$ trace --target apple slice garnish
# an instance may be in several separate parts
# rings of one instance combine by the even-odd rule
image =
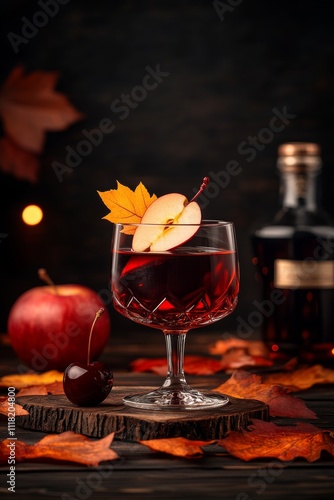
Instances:
[[[152,251],[162,252],[167,251],[180,245],[189,240],[197,231],[201,222],[202,217],[201,210],[198,204],[195,200],[208,184],[209,180],[206,176],[198,192],[190,202],[187,199],[184,195],[177,193],[172,193],[164,195],[156,199],[146,210],[141,220],[142,225],[138,226],[134,234],[132,244],[132,249],[137,252]]]

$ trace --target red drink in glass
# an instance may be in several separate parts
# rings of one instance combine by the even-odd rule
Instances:
[[[193,248],[181,247],[165,253],[134,253],[130,250],[123,250],[118,252],[117,265],[112,274],[112,289],[114,297],[114,307],[122,314],[130,319],[154,328],[163,329],[168,327],[169,330],[191,329],[209,324],[222,318],[231,313],[235,307],[239,289],[236,252],[232,251],[216,250],[212,248]]]

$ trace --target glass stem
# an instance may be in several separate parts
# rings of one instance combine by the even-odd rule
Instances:
[[[184,357],[186,337],[187,331],[182,331],[171,333],[168,331],[164,331],[166,347],[168,370],[167,377],[162,387],[177,390],[182,390],[188,387],[184,373]]]

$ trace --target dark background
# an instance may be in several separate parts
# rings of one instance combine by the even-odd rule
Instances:
[[[0,329],[5,332],[8,313],[16,298],[27,289],[41,284],[36,269],[46,267],[56,283],[81,283],[99,291],[108,289],[112,224],[101,218],[108,212],[96,192],[116,188],[116,179],[134,189],[141,180],[150,192],[159,195],[175,191],[190,197],[205,175],[222,171],[230,160],[238,161],[243,171],[232,179],[224,190],[220,188],[203,211],[203,216],[234,220],[237,231],[241,271],[241,289],[238,307],[232,315],[214,327],[221,332],[235,329],[237,316],[246,317],[253,308],[252,301],[258,298],[249,239],[250,228],[259,217],[275,211],[278,205],[278,178],[275,165],[278,145],[283,142],[301,140],[320,142],[324,166],[322,180],[322,204],[334,216],[333,173],[334,155],[333,143],[334,51],[333,9],[331,1],[292,1],[245,0],[223,13],[223,22],[211,1],[135,1],[71,0],[26,44],[21,44],[16,55],[7,38],[8,32],[21,33],[23,15],[30,19],[41,8],[36,0],[1,0],[0,11],[1,35],[1,83],[16,64],[23,64],[27,72],[35,70],[59,71],[61,75],[57,87],[86,118],[63,131],[48,133],[43,153],[39,181],[35,184],[1,173],[0,233],[9,235],[0,244],[1,297]],[[116,127],[72,172],[64,174],[60,183],[52,167],[54,160],[65,164],[66,146],[74,147],[84,138],[82,130],[96,128],[102,118],[110,118]],[[169,75],[123,120],[109,108],[112,102],[142,83],[148,65],[154,69],[158,65]],[[275,108],[282,112],[284,107],[297,117],[260,150],[252,162],[238,150],[239,145],[268,125]],[[26,203],[39,202],[46,213],[42,223],[35,227],[25,227],[21,221],[21,212]],[[118,329],[134,329],[138,326],[112,312],[114,336]]]

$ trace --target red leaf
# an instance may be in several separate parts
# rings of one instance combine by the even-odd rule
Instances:
[[[229,379],[214,390],[233,397],[259,400],[269,405],[270,416],[298,418],[307,418],[312,419],[317,417],[313,411],[307,408],[304,401],[294,396],[288,388],[281,386],[262,383],[262,379],[259,375],[251,374],[243,370],[238,370],[233,373]]]
[[[231,431],[226,438],[217,442],[222,446],[232,455],[246,461],[259,458],[276,458],[284,461],[288,461],[298,457],[303,457],[309,462],[313,462],[319,458],[323,449],[334,456],[334,435],[329,431],[325,430],[321,430],[311,424],[305,423],[299,423],[295,426],[278,426],[273,423],[254,419],[252,425],[250,426],[251,432],[246,430],[236,431]]]
[[[3,172],[10,174],[21,180],[26,180],[33,183],[37,182],[37,176],[39,168],[39,159],[37,155],[21,148],[13,141],[8,137],[2,137],[0,140],[0,167]]]
[[[15,66],[0,90],[0,115],[2,119],[5,132],[23,149],[31,152],[40,153],[43,148],[46,131],[62,130],[83,117],[72,105],[66,96],[54,89],[60,76],[58,72],[35,71],[25,76],[23,66]]]
[[[189,355],[184,357],[184,369],[185,373],[195,375],[210,375],[223,370],[223,367],[220,361],[213,358],[202,356]],[[167,363],[166,358],[140,358],[130,363],[134,372],[153,372],[162,376],[167,374]]]

